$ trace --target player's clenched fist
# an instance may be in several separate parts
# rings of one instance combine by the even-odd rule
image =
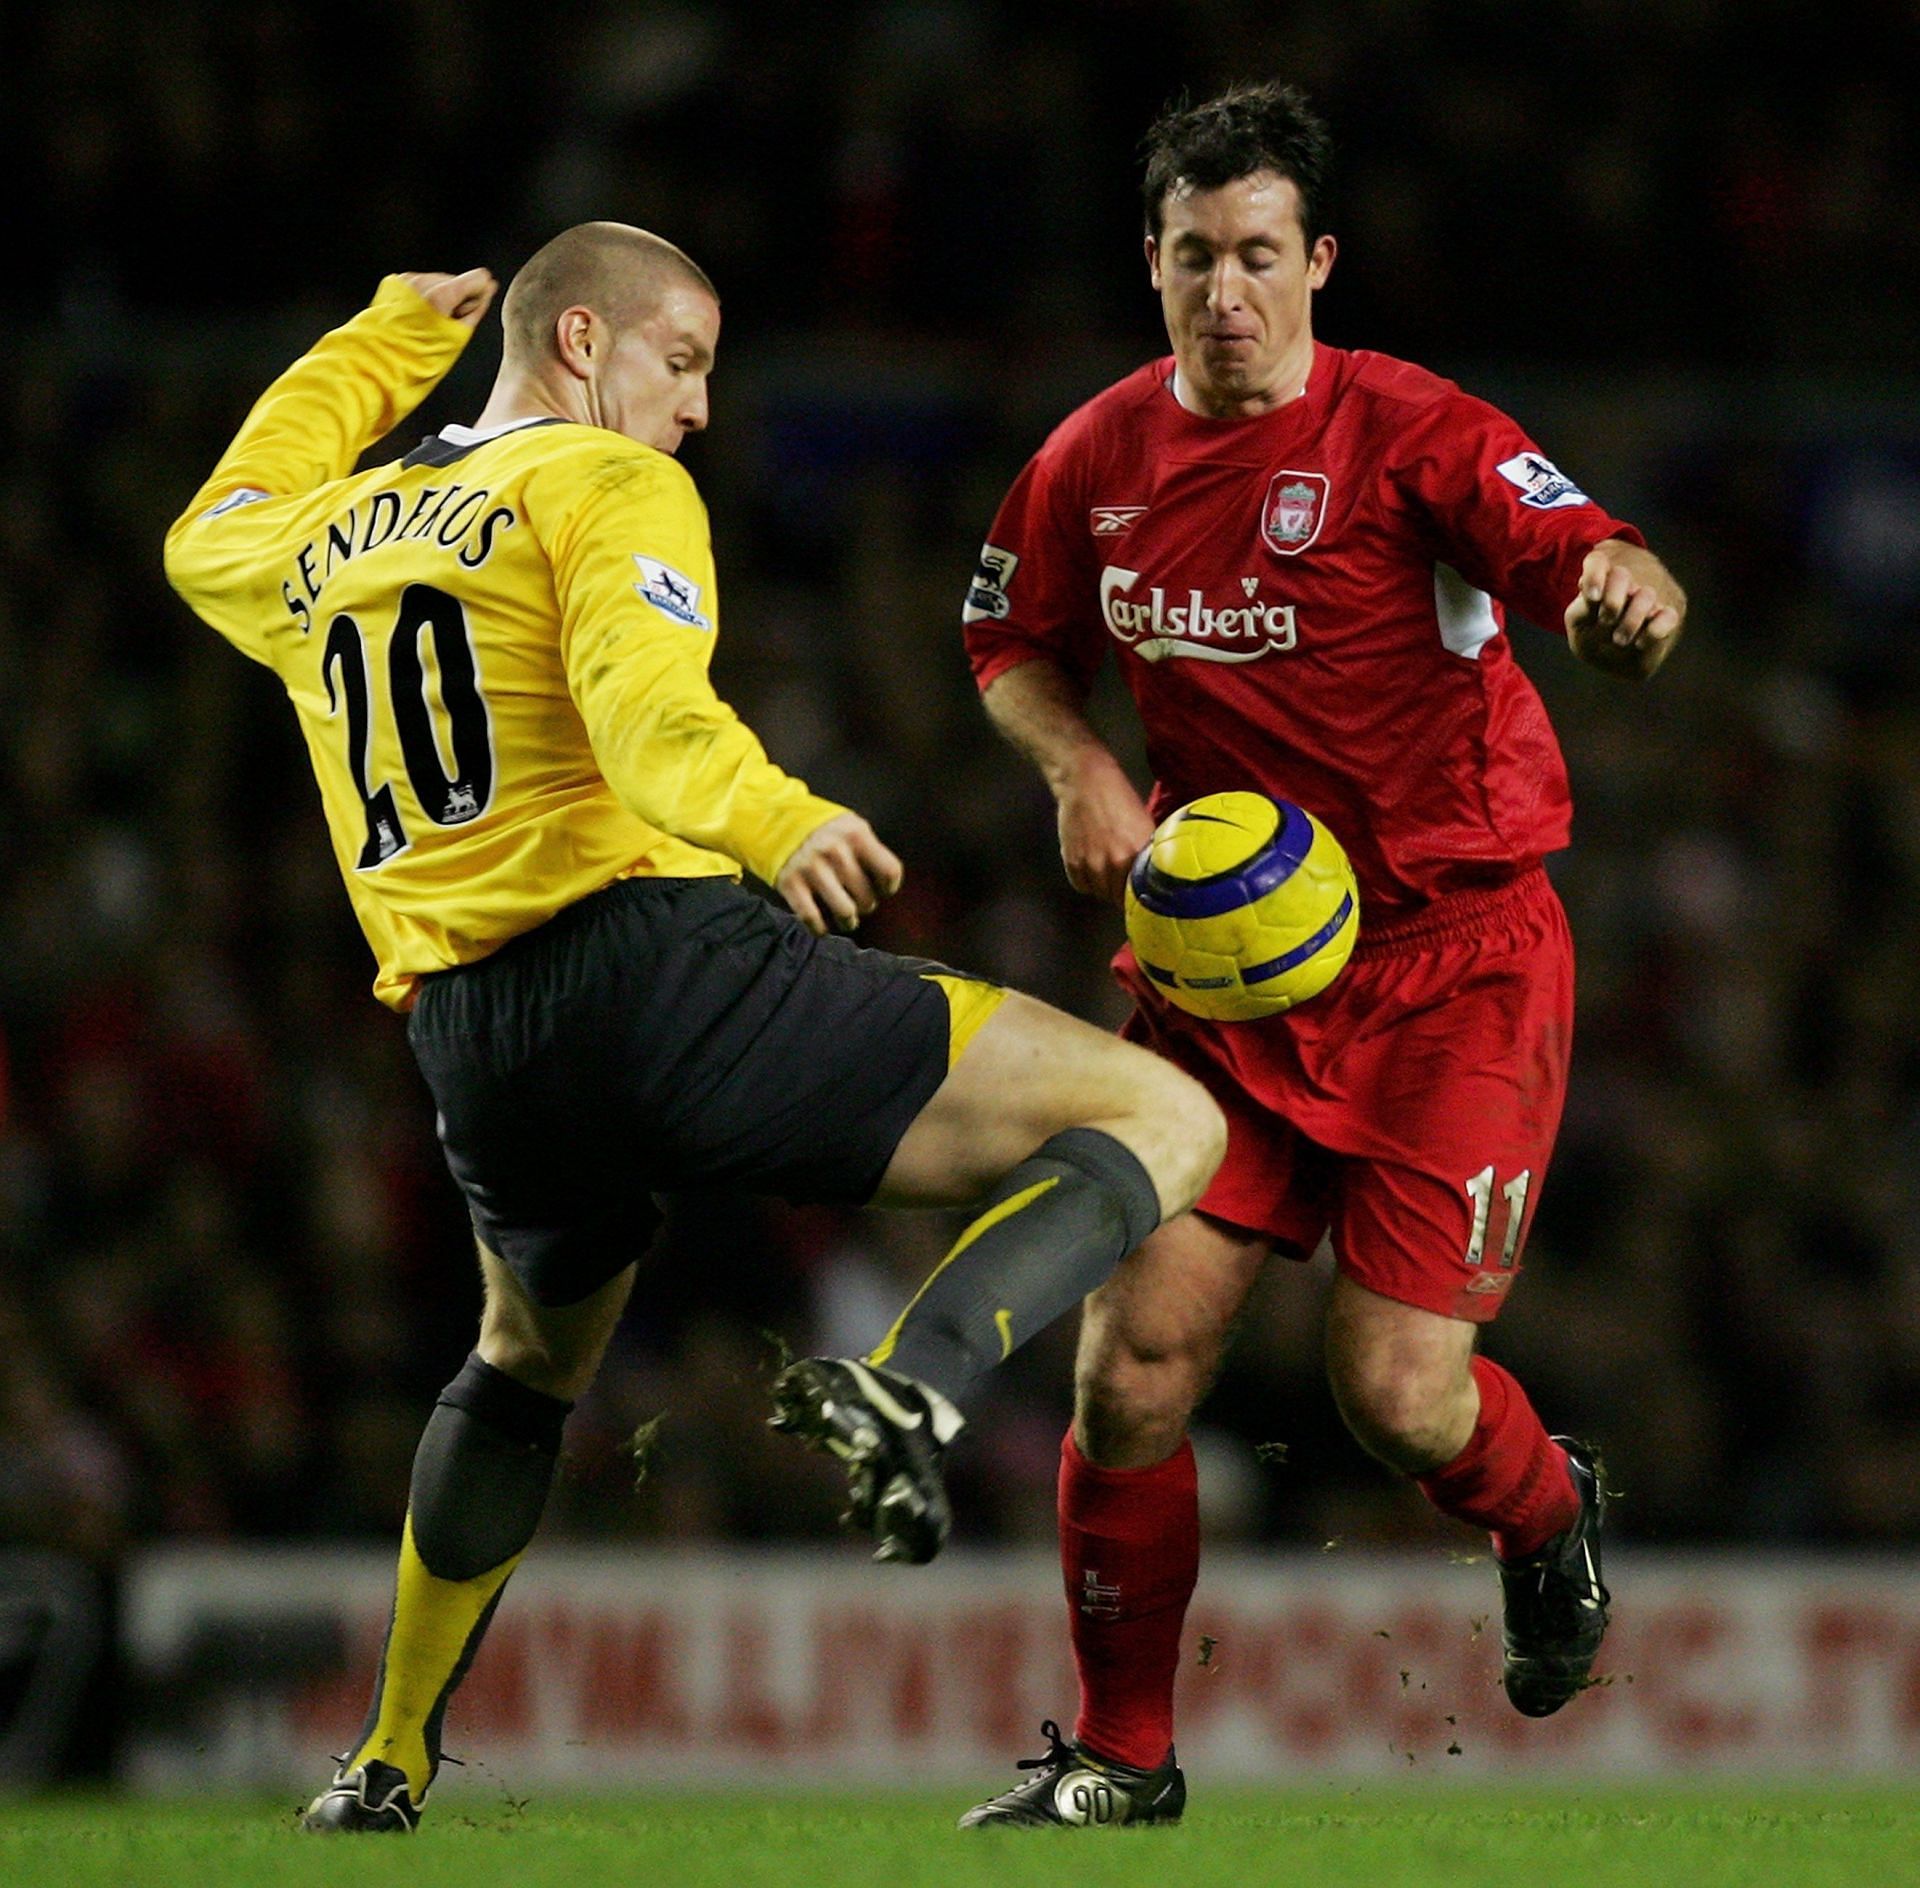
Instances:
[[[1584,560],[1577,594],[1565,613],[1566,630],[1575,654],[1605,672],[1640,680],[1651,675],[1663,662],[1680,634],[1688,604],[1684,593],[1659,559],[1644,548],[1611,538],[1594,547]]]
[[[497,291],[497,281],[488,269],[480,267],[457,274],[430,272],[404,273],[401,278],[440,313],[473,329],[485,314]]]
[[[1056,784],[1062,860],[1071,886],[1115,905],[1123,902],[1128,873],[1139,852],[1152,837],[1154,823],[1135,787],[1110,752],[1103,749],[1087,749],[1070,778]]]
[[[775,887],[794,913],[817,935],[855,930],[861,917],[874,911],[880,899],[899,890],[905,872],[899,858],[880,841],[865,818],[849,813],[830,820],[813,832],[790,856],[776,878]]]

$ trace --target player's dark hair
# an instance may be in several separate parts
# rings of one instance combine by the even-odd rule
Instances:
[[[1183,95],[1165,109],[1144,138],[1143,197],[1147,229],[1157,241],[1162,232],[1166,197],[1175,189],[1212,190],[1265,169],[1292,180],[1299,191],[1304,236],[1309,250],[1321,234],[1333,156],[1330,132],[1299,88],[1273,80],[1263,84],[1238,86],[1195,106]]]
[[[553,345],[554,324],[567,307],[588,306],[616,328],[651,312],[673,280],[687,281],[718,299],[718,294],[705,272],[677,246],[647,231],[619,223],[600,221],[576,225],[551,239],[524,264],[510,282],[501,310],[508,355],[524,360],[536,360]]]

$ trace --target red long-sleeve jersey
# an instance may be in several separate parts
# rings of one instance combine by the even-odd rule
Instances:
[[[1207,792],[1250,787],[1293,800],[1319,815],[1345,844],[1361,882],[1364,927],[1406,917],[1440,895],[1499,882],[1568,842],[1571,806],[1563,760],[1539,697],[1513,659],[1504,630],[1506,608],[1558,627],[1587,551],[1605,538],[1644,541],[1562,475],[1510,418],[1438,376],[1384,355],[1319,346],[1302,396],[1260,418],[1223,422],[1189,413],[1173,395],[1171,358],[1147,364],[1070,415],[1020,474],[997,514],[963,611],[968,650],[980,688],[1025,660],[1049,657],[1084,686],[1112,651],[1138,706],[1155,775],[1154,817]]]

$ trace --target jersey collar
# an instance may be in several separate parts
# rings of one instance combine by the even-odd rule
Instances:
[[[480,430],[456,424],[447,425],[439,434],[428,436],[402,460],[403,469],[411,469],[420,466],[443,467],[454,463],[479,447],[509,433],[541,426],[571,423],[556,416],[542,416],[510,421],[496,427]]]

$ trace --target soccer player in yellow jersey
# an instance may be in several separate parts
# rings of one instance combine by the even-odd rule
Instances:
[[[494,296],[489,274],[399,276],[271,386],[166,540],[168,577],[201,617],[283,681],[305,736],[342,874],[377,961],[376,994],[400,1012],[439,1111],[439,1134],[478,1237],[486,1298],[477,1348],[436,1405],[416,1454],[392,1617],[368,1721],[305,1826],[342,1831],[411,1830],[439,1765],[443,1714],[543,1510],[567,1412],[594,1374],[656,1220],[655,1191],[724,1184],[799,1200],[977,1206],[977,1216],[869,1358],[804,1360],[776,1384],[777,1424],[841,1458],[880,1559],[930,1559],[949,1527],[940,1460],[985,1372],[1095,1286],[1162,1220],[1189,1207],[1221,1158],[1224,1123],[1200,1087],[1148,1053],[988,982],[854,946],[844,934],[900,883],[900,864],[866,822],[776,767],[708,680],[718,610],[706,513],[674,450],[705,423],[720,314],[712,284],[678,248],[628,226],[598,222],[563,232],[524,265],[504,297],[501,372],[476,426],[447,428],[397,463],[355,475],[358,455],[402,420],[456,361]],[[740,888],[742,867],[775,888],[788,912]]]

